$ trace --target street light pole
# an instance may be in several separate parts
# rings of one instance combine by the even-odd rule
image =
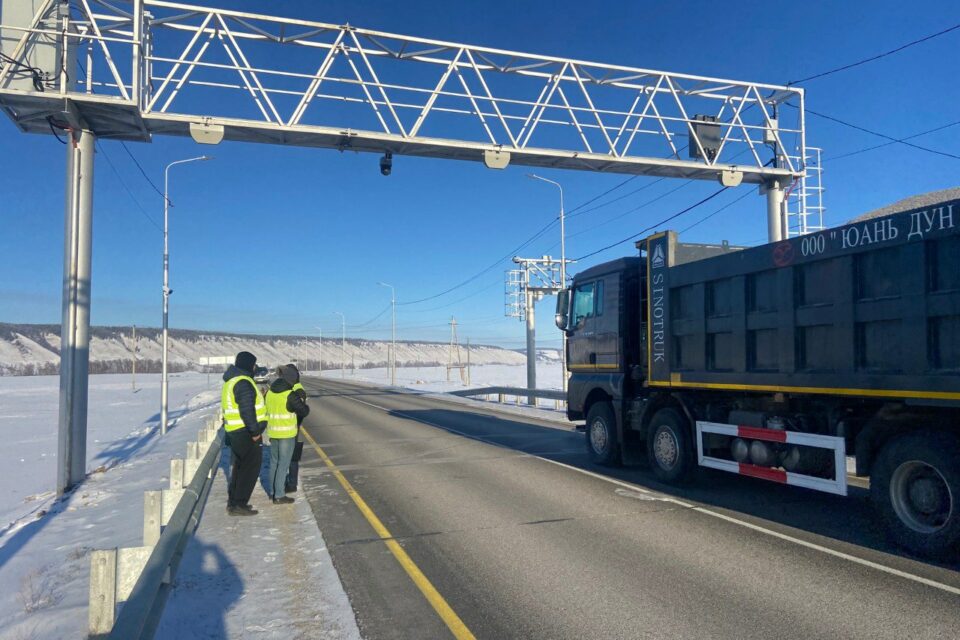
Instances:
[[[345,342],[345,316],[342,312],[336,311],[333,313],[340,316],[342,321],[342,337],[341,346],[342,354],[341,373],[341,377],[344,378],[345,376],[345,361],[346,357]]]
[[[322,328],[318,326],[314,328],[316,328],[318,332],[319,348],[318,374],[318,377],[322,377]]]
[[[560,201],[560,208],[559,212],[561,256],[560,267],[561,287],[565,288],[567,283],[566,276],[565,235],[565,218],[563,192],[562,186],[557,182],[542,177],[534,174],[527,174],[528,178],[536,179],[554,185],[559,189]],[[566,393],[568,387],[566,362],[567,354],[567,337],[565,331],[562,335],[562,346],[561,361],[563,369],[562,374],[562,390]]]
[[[164,172],[164,215],[163,238],[163,308],[162,331],[162,369],[161,392],[161,434],[165,435],[167,430],[168,416],[168,321],[169,297],[172,291],[169,286],[168,214],[170,201],[168,196],[169,190],[169,171],[171,167],[182,164],[213,159],[207,156],[202,156],[173,162],[167,165]]]
[[[391,288],[392,331],[391,348],[391,386],[396,386],[396,314],[395,316],[396,306],[395,289],[392,285],[382,282],[378,282],[379,285]]]

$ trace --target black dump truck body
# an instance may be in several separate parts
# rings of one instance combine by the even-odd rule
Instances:
[[[645,240],[648,273],[646,298],[653,321],[648,326],[648,384],[656,387],[754,390],[890,398],[960,404],[960,235],[953,216],[960,217],[960,201],[936,208],[870,220],[789,240],[684,263],[677,258],[684,250],[671,232]]]
[[[952,201],[752,248],[683,244],[673,232],[658,233],[636,244],[642,256],[612,261],[578,273],[557,314],[568,335],[569,418],[586,418],[587,449],[598,463],[629,461],[645,453],[660,480],[681,481],[697,465],[838,493],[846,493],[845,455],[856,455],[857,475],[871,476],[872,495],[897,540],[917,552],[936,556],[958,551],[960,539],[960,201]]]

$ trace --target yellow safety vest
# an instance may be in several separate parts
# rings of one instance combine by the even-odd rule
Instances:
[[[223,415],[225,431],[230,432],[244,428],[244,423],[234,396],[234,387],[239,381],[246,380],[253,386],[256,396],[255,404],[256,420],[260,422],[267,419],[267,412],[263,397],[254,380],[248,376],[237,376],[225,382],[222,389],[221,404]]]
[[[287,401],[292,389],[281,392],[268,391],[266,398],[267,418],[268,425],[266,434],[272,439],[294,438],[297,434],[297,418],[296,414],[287,410]]]

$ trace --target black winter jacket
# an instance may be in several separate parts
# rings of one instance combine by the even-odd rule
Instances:
[[[310,408],[307,404],[305,391],[301,390],[297,390],[289,394],[287,398],[286,409],[291,412],[297,415],[297,419],[298,427],[302,420],[310,413]],[[292,385],[281,377],[274,380],[270,387],[270,391],[277,393],[281,393],[292,389]]]
[[[241,380],[233,388],[234,398],[247,431],[254,437],[263,433],[267,425],[267,421],[256,422],[256,391],[254,387],[249,381]],[[251,376],[251,373],[240,369],[234,365],[230,366],[223,375],[224,382],[239,376]]]

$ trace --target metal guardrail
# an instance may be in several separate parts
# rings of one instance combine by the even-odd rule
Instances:
[[[527,403],[534,406],[539,406],[538,399],[554,400],[556,409],[566,402],[566,395],[563,391],[557,390],[533,389],[495,386],[472,389],[453,391],[448,393],[461,397],[476,397],[481,396],[488,400],[492,396],[497,396],[497,401],[501,403],[507,402],[507,397],[515,397],[515,404],[521,404],[523,398],[527,398]]]
[[[89,637],[131,640],[152,638],[159,623],[175,575],[190,537],[199,525],[201,515],[211,488],[223,445],[223,432],[215,419],[200,434],[197,441],[188,443],[186,459],[171,459],[170,490],[145,492],[144,533],[144,546],[125,549],[95,550],[91,555]]]

